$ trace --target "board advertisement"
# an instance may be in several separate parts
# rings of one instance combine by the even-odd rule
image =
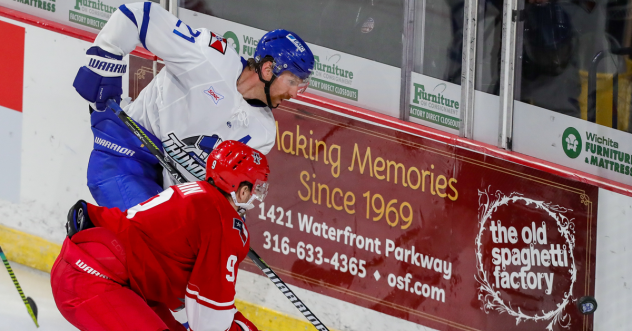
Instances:
[[[399,117],[399,104],[401,72],[399,68],[317,45],[308,43],[315,56],[315,65],[308,92],[330,99],[364,108],[395,117]],[[120,5],[131,2],[124,0],[82,0],[66,1],[46,0],[0,0],[0,5],[15,10],[94,33],[98,33]],[[206,28],[225,37],[230,45],[243,57],[247,59],[253,56],[259,40],[267,31],[189,10],[184,8],[179,8],[179,18],[194,29]]]
[[[268,156],[271,169],[269,195],[248,213],[247,221],[252,246],[287,283],[439,330],[592,330],[592,318],[581,314],[576,305],[579,298],[594,294],[595,254],[598,189],[590,185],[402,132],[369,124],[310,107],[287,102],[273,111],[278,127],[276,144]],[[240,267],[257,273],[254,264],[244,261]]]
[[[20,11],[32,15],[84,30],[94,33],[98,33],[103,27],[110,17],[118,8],[122,4],[133,2],[124,0],[75,0],[69,1],[47,0],[0,0],[0,6],[2,6]]]
[[[12,174],[0,177],[0,199],[15,203],[20,201],[20,177],[22,149],[23,113],[24,66],[25,44],[26,28],[0,20],[0,32],[3,36],[0,45],[0,84],[0,131],[0,148],[3,152],[3,157],[0,163],[0,171],[4,174]]]
[[[454,134],[459,134],[461,111],[461,87],[458,85],[414,72],[411,72],[411,87],[409,105],[409,121],[431,127]]]
[[[518,152],[539,158],[628,185],[632,185],[632,137],[630,133],[601,125],[520,102],[515,102],[514,120],[513,149]]]

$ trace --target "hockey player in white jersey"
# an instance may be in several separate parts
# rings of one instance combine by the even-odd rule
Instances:
[[[88,185],[98,205],[125,210],[162,191],[163,187],[174,184],[149,152],[140,146],[140,142],[111,111],[104,111],[107,99],[114,99],[119,103],[122,92],[122,77],[127,67],[122,58],[140,44],[163,60],[166,66],[125,110],[142,127],[152,134],[151,138],[157,146],[162,146],[165,152],[190,181],[204,180],[206,159],[215,146],[225,140],[239,140],[267,155],[276,139],[276,125],[270,109],[278,106],[282,100],[290,99],[307,88],[314,63],[313,53],[299,36],[286,30],[274,30],[264,35],[258,43],[254,59],[244,60],[227,43],[225,38],[206,29],[193,29],[155,3],[146,2],[122,5],[111,17],[87,52],[88,64],[80,69],[73,85],[81,95],[98,109],[90,115],[95,141],[88,169]]]

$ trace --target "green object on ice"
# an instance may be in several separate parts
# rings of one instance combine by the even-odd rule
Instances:
[[[0,256],[12,280],[24,303],[27,309],[29,314],[33,320],[36,326],[39,327],[37,320],[37,307],[33,299],[25,296],[19,283],[1,247],[0,248]]]

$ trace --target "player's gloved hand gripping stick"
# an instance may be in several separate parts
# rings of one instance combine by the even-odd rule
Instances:
[[[165,156],[161,151],[142,130],[123,110],[114,100],[107,100],[106,106],[111,109],[124,124],[129,128],[132,133],[138,137],[145,146],[158,160],[161,165],[166,169],[176,182],[181,183],[186,183],[185,177],[181,174],[177,168],[170,164]],[[317,330],[324,331],[330,331],[309,309],[263,260],[251,247],[248,256],[277,287],[314,326]]]
[[[128,68],[122,56],[110,53],[98,47],[94,46],[87,50],[87,65],[80,68],[74,80],[73,85],[81,96],[88,101],[95,104],[97,110],[104,110],[106,101],[110,99],[113,99],[120,104],[122,91],[122,77]]]

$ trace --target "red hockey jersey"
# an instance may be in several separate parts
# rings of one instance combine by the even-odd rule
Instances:
[[[235,285],[239,264],[247,255],[250,245],[250,236],[242,219],[222,194],[207,182],[199,181],[170,187],[158,195],[125,211],[89,205],[88,210],[90,218],[95,225],[109,229],[115,233],[124,246],[131,289],[148,301],[163,302],[173,311],[186,305],[187,316],[192,330],[226,330],[231,326],[236,309],[234,305]]]

